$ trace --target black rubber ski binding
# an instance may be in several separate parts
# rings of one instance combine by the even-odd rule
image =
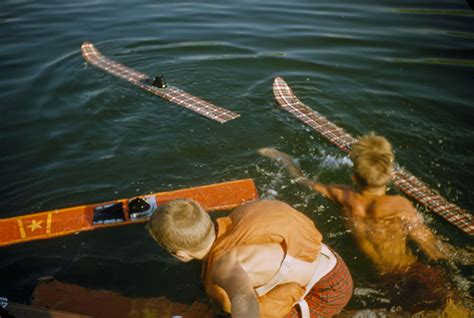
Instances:
[[[160,88],[166,88],[167,86],[164,76],[157,76],[156,78],[155,76],[151,85]]]
[[[109,204],[101,206],[94,208],[93,223],[94,225],[99,224],[105,224],[116,223],[125,221],[125,217],[124,213],[123,204],[121,203],[112,203],[114,204]]]
[[[145,197],[143,198],[135,198],[129,201],[128,203],[130,219],[133,221],[141,219],[149,218],[157,208],[156,201],[155,197]]]

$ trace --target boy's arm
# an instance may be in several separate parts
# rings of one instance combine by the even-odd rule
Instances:
[[[345,206],[349,203],[351,196],[352,191],[349,187],[341,185],[328,185],[315,182],[312,182],[312,189],[318,192],[324,196],[336,202],[341,206]]]
[[[416,242],[426,255],[435,260],[450,258],[453,254],[453,249],[450,245],[443,242],[425,225],[421,215],[420,215],[409,201],[403,198],[402,208],[405,212],[400,216],[405,223],[406,229],[407,227],[409,237]]]
[[[327,185],[315,182],[305,176],[299,167],[294,162],[292,157],[285,153],[272,148],[262,148],[258,150],[260,154],[275,160],[285,169],[294,182],[311,190],[314,190],[341,205],[345,205],[349,199],[350,190],[346,187],[338,185]]]
[[[218,260],[216,262],[212,274],[214,282],[226,291],[230,299],[231,305],[232,317],[252,318],[253,317],[258,318],[260,314],[258,301],[250,279],[248,275],[237,260],[236,253],[235,251],[231,251],[224,255]]]

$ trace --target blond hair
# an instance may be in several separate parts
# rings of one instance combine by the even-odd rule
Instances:
[[[354,172],[358,184],[363,187],[377,187],[386,185],[390,179],[392,174],[393,162],[394,156],[391,145],[386,138],[379,136],[372,132],[361,137],[352,145],[352,149],[350,155],[354,165]]]
[[[175,252],[179,250],[187,250],[191,252],[196,252],[207,246],[209,239],[213,238],[214,228],[213,223],[208,213],[196,202],[190,199],[177,199],[160,206],[151,217],[147,225],[148,231],[155,241],[166,249],[171,252]]]

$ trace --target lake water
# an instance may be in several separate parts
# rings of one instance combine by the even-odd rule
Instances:
[[[57,1],[3,0],[0,6],[0,56],[1,172],[1,218],[51,209],[249,177],[254,178],[261,195],[273,189],[277,198],[290,203],[311,217],[325,235],[326,242],[340,252],[353,272],[357,291],[349,308],[380,306],[384,299],[375,295],[373,271],[354,246],[335,205],[290,183],[279,167],[255,153],[259,147],[274,146],[294,156],[307,174],[325,182],[350,183],[350,165],[345,154],[277,107],[270,87],[275,76],[283,76],[301,100],[356,136],[374,130],[392,141],[399,163],[451,201],[468,210],[474,211],[474,14],[465,0],[419,1],[323,1],[293,0],[191,1],[113,0]],[[28,302],[37,278],[47,276],[88,287],[113,290],[129,296],[164,296],[186,302],[203,296],[199,281],[199,264],[178,264],[152,243],[141,224],[8,247],[0,250],[0,295],[17,302]],[[222,125],[154,96],[85,63],[80,53],[81,43],[89,39],[107,56],[149,75],[163,74],[171,84],[240,114],[240,118]],[[460,248],[472,247],[472,239],[429,212],[423,212],[426,222],[444,238]],[[462,293],[471,294],[472,268],[461,267],[450,270]]]

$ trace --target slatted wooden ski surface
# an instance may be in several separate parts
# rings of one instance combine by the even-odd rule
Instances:
[[[123,65],[108,58],[101,54],[93,44],[89,42],[84,42],[81,47],[81,51],[84,59],[92,65],[109,73],[115,76],[123,79],[149,92],[159,96],[171,102],[184,107],[220,123],[224,123],[240,116],[241,115],[203,100],[184,91],[174,86],[168,86],[165,88],[159,88],[146,82],[151,79],[149,76]]]

